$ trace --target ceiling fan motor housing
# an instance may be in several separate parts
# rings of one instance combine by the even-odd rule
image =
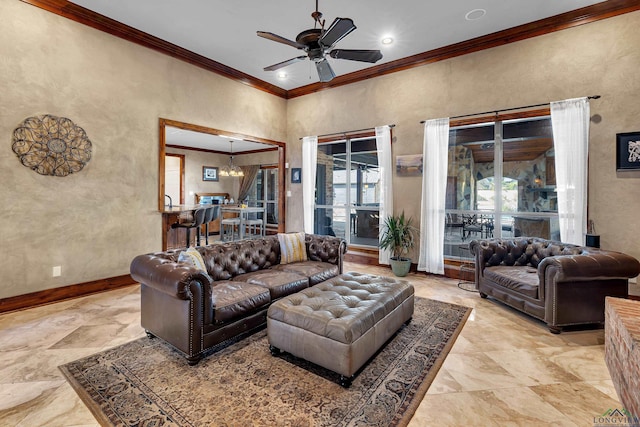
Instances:
[[[319,40],[322,34],[323,29],[309,29],[304,31],[303,31],[297,35],[296,40],[299,43],[305,45],[310,49],[320,47]]]
[[[305,49],[308,54],[308,57],[312,60],[319,60],[324,58],[324,50],[322,46],[319,42],[320,37],[322,36],[323,30],[321,29],[311,29],[301,32],[296,38],[296,42],[303,44],[307,47]]]

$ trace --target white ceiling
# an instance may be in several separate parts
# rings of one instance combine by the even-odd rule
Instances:
[[[232,145],[233,153],[238,154],[249,151],[261,150],[277,148],[273,145],[238,139],[233,137],[221,135],[216,135],[177,128],[169,126],[165,126],[165,144],[169,145],[216,151],[230,154]],[[229,143],[233,140],[233,144]]]
[[[318,82],[315,66],[308,59],[281,69],[289,75],[285,80],[279,80],[275,71],[262,71],[264,67],[305,54],[295,48],[258,37],[256,31],[271,32],[294,41],[298,33],[315,25],[310,13],[316,9],[314,0],[179,0],[72,0],[76,4],[287,90]],[[396,60],[598,3],[603,0],[399,0],[393,1],[371,0],[319,0],[319,11],[323,13],[327,28],[336,17],[351,18],[358,28],[335,46],[344,49],[380,49],[384,57],[374,65]],[[372,64],[328,58],[337,76],[373,66]],[[479,8],[486,10],[486,15],[478,20],[470,21],[465,19],[466,13]],[[385,36],[393,37],[395,43],[384,47],[380,41]]]

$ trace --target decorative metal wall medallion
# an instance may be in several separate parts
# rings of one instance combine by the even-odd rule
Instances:
[[[27,118],[14,130],[12,140],[12,149],[23,165],[43,175],[49,175],[62,177],[81,170],[88,163],[91,158],[92,145],[84,130],[67,118],[50,115],[42,115]]]

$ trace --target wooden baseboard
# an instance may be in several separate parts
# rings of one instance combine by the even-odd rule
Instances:
[[[123,275],[114,277],[51,289],[18,296],[0,299],[0,313],[22,310],[84,296],[139,284],[130,277],[130,275]],[[345,261],[368,265],[376,265],[380,266],[376,255],[375,259],[371,253],[354,252],[345,254]],[[458,263],[450,264],[446,261],[445,266],[445,277],[456,278],[460,278],[460,267]],[[640,300],[640,296],[633,295],[629,295],[628,299]],[[411,271],[417,271],[417,264],[412,264]]]
[[[0,299],[0,313],[21,310],[49,304],[61,301],[80,297],[92,294],[116,289],[137,284],[130,275],[123,275],[114,277],[51,289],[45,290],[23,295]]]
[[[347,252],[344,256],[344,261],[367,265],[380,266],[378,259],[378,250],[376,249],[364,247],[360,247],[353,245],[349,247]]]

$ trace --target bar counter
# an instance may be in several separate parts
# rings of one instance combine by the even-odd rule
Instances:
[[[186,230],[182,229],[172,229],[171,226],[174,223],[181,222],[180,218],[190,217],[193,211],[199,207],[199,205],[175,205],[171,207],[167,205],[160,211],[162,214],[162,250],[179,248],[184,246],[186,239]],[[194,242],[196,233],[191,233]]]
[[[174,205],[170,207],[167,205],[160,211],[162,215],[162,250],[181,248],[185,248],[186,236],[186,230],[182,228],[174,229],[170,227],[173,223],[191,221],[193,211],[199,208],[212,206],[209,204],[192,204],[190,205]],[[210,233],[220,233],[220,218],[217,218],[210,223],[209,228]],[[191,233],[191,245],[195,245],[197,233],[195,231]],[[218,205],[222,207],[239,207],[239,205]],[[227,217],[229,214],[225,213],[223,216]],[[204,233],[204,227],[202,227],[201,232]]]

